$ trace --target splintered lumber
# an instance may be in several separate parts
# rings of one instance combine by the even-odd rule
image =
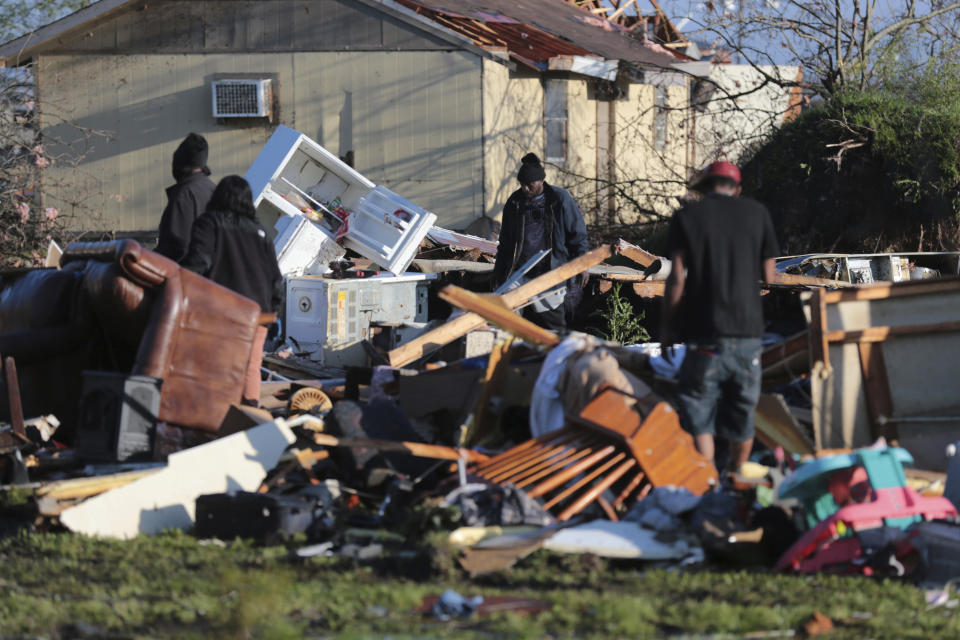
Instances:
[[[628,258],[642,267],[648,267],[656,261],[661,259],[661,258],[644,250],[637,246],[627,242],[623,239],[619,239],[616,245],[616,252]]]
[[[99,476],[56,481],[44,484],[35,491],[37,496],[56,501],[86,498],[128,484],[133,481],[159,471],[161,467],[149,469]]]
[[[362,438],[342,438],[323,433],[315,433],[311,434],[315,443],[321,446],[367,448],[388,452],[404,453],[419,457],[454,461],[462,459],[469,463],[483,463],[490,457],[470,449],[460,449],[439,445],[412,442]]]
[[[467,313],[450,320],[441,326],[413,339],[391,351],[387,355],[391,366],[396,367],[404,366],[465,335],[472,330],[485,325],[485,319],[476,313]],[[500,296],[505,305],[513,309],[527,303],[529,300],[612,256],[615,252],[613,245],[603,245]]]
[[[454,305],[479,315],[491,323],[528,341],[549,346],[555,346],[562,341],[556,334],[546,329],[542,328],[518,315],[504,305],[500,296],[490,295],[480,295],[453,285],[448,285],[439,292],[440,298]]]
[[[134,481],[159,471],[161,467],[149,469],[94,477],[70,479],[45,483],[35,490],[35,494],[39,513],[44,516],[57,516],[64,510],[82,500],[128,484]]]

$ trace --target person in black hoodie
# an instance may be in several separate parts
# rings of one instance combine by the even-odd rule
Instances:
[[[589,247],[584,219],[575,201],[564,189],[547,184],[545,170],[535,153],[528,153],[522,159],[517,178],[521,185],[508,199],[504,207],[494,271],[495,286],[502,284],[513,272],[539,251],[550,248],[551,253],[527,274],[526,279],[532,279],[586,253]],[[564,298],[568,295],[568,286],[561,285],[548,292],[544,298],[526,307],[523,316],[542,327],[555,331],[563,331],[566,327]]]
[[[168,201],[161,218],[158,237],[157,252],[179,263],[183,260],[189,247],[191,229],[197,218],[204,212],[216,185],[209,177],[211,170],[207,167],[208,145],[204,137],[196,133],[190,133],[177,148],[173,155],[172,169],[176,184],[167,188],[166,192]]]
[[[283,281],[274,247],[266,231],[256,217],[250,186],[243,177],[232,175],[222,179],[212,194],[206,210],[192,227],[190,246],[182,266],[257,302],[264,313],[279,313]],[[262,348],[267,335],[267,328],[259,326],[244,389],[243,403],[256,406],[259,400]]]

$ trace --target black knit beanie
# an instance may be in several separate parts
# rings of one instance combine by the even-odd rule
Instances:
[[[542,181],[546,178],[545,170],[536,154],[529,152],[521,160],[522,164],[518,172],[517,179],[522,185],[526,185],[536,181]]]
[[[175,180],[180,180],[188,175],[195,169],[202,169],[203,173],[209,176],[211,172],[207,166],[208,152],[208,143],[202,135],[191,132],[182,142],[173,154],[172,170]]]

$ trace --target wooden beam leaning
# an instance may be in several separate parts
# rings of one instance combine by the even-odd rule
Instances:
[[[480,295],[453,285],[448,285],[439,292],[440,298],[456,306],[480,315],[488,321],[528,341],[548,346],[554,346],[560,343],[561,339],[556,334],[533,323],[518,315],[504,305],[500,296],[488,295]]]
[[[450,320],[444,324],[396,348],[388,353],[390,365],[394,367],[401,367],[429,354],[474,329],[484,325],[486,321],[476,313],[467,313]],[[613,245],[603,245],[500,296],[504,304],[512,309],[522,305],[535,296],[580,273],[612,256],[615,252]]]

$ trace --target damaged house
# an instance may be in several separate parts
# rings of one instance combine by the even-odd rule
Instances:
[[[521,156],[532,149],[548,163],[548,180],[573,189],[586,213],[618,208],[609,183],[640,178],[670,184],[678,196],[695,158],[685,118],[693,77],[707,73],[710,66],[676,50],[633,37],[625,29],[560,0],[466,2],[397,0],[135,1],[102,0],[0,47],[3,65],[31,66],[43,109],[43,134],[54,155],[65,158],[51,167],[46,204],[76,215],[71,224],[78,230],[153,231],[158,224],[172,151],[188,131],[200,132],[210,141],[213,177],[244,173],[278,124],[302,131],[371,178],[436,213],[441,227],[486,233],[515,184],[514,172]],[[68,158],[80,158],[79,171],[72,171]],[[83,212],[70,206],[83,201]]]

